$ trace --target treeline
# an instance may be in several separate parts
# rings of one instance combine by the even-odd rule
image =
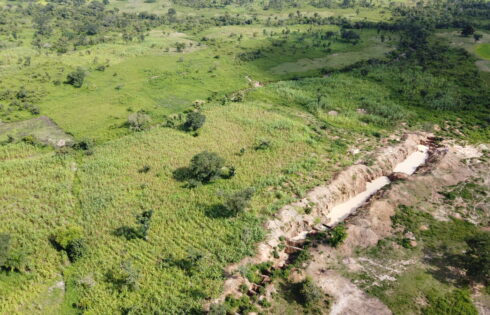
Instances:
[[[66,1],[51,0],[45,5],[34,3],[10,5],[0,9],[1,22],[0,29],[1,34],[11,36],[14,40],[18,38],[18,34],[26,23],[19,24],[16,20],[29,18],[35,31],[32,41],[32,45],[40,49],[45,49],[61,53],[65,53],[71,50],[75,50],[79,47],[93,45],[106,42],[113,42],[121,39],[125,41],[144,40],[147,31],[168,21],[168,18],[145,12],[137,13],[121,13],[117,9],[111,10],[106,7],[108,0],[87,2],[74,0]]]

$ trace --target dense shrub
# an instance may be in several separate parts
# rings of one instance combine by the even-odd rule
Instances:
[[[137,238],[146,240],[148,236],[148,233],[153,213],[153,210],[147,210],[136,216],[136,227],[124,226],[117,228],[115,232],[115,236],[120,236],[125,238],[128,240],[137,239]]]
[[[68,74],[65,83],[68,84],[69,84],[77,88],[79,88],[83,85],[86,74],[84,70],[82,68],[78,67],[76,70]]]
[[[341,38],[346,41],[352,42],[356,42],[360,40],[360,35],[357,33],[351,30],[342,29],[341,32]]]
[[[8,258],[9,251],[10,247],[10,235],[8,234],[0,234],[0,267],[4,266]]]
[[[106,281],[110,283],[116,291],[121,292],[126,291],[124,290],[133,291],[138,288],[139,273],[132,265],[131,261],[125,261],[119,266],[117,266],[109,270],[106,274]]]
[[[212,315],[226,315],[227,313],[227,308],[225,304],[219,303],[215,303],[210,306],[209,313],[207,314]]]
[[[239,53],[237,56],[240,60],[245,61],[252,61],[261,58],[263,55],[262,51],[259,49],[255,50],[246,52]]]
[[[129,115],[127,123],[130,129],[136,131],[142,131],[148,129],[150,125],[150,121],[151,121],[150,117],[142,111],[138,111],[137,113],[132,113],[134,114]]]
[[[461,35],[467,37],[473,34],[474,34],[475,30],[470,24],[466,24],[461,31]]]
[[[226,197],[224,204],[225,209],[232,215],[236,215],[245,210],[249,206],[251,198],[253,197],[255,191],[254,188],[247,188],[237,192]]]
[[[305,280],[301,282],[298,292],[300,295],[300,299],[303,305],[307,307],[312,307],[316,305],[321,302],[325,295],[318,286],[314,284],[310,278],[306,278]]]
[[[344,225],[343,224],[339,224],[328,232],[327,243],[333,247],[337,247],[346,239],[347,235],[346,229]]]
[[[59,228],[52,236],[52,240],[57,247],[61,250],[65,251],[70,261],[74,262],[83,256],[86,250],[86,243],[83,237],[83,231],[81,227],[73,225],[70,225],[65,227]]]
[[[219,176],[221,168],[224,166],[224,159],[217,154],[213,152],[203,151],[192,158],[188,169],[189,175],[192,179],[196,180],[202,183],[207,183]]]
[[[473,315],[477,315],[478,312],[471,300],[469,293],[465,291],[457,289],[452,292],[442,296],[437,295],[428,297],[429,306],[423,310],[423,314],[428,315],[450,314]]]
[[[207,117],[199,112],[194,112],[194,111],[187,114],[186,120],[183,125],[184,129],[187,131],[195,131],[202,127],[204,125],[206,118]]]

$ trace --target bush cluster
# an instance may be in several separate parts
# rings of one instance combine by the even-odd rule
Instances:
[[[55,245],[61,250],[65,251],[70,261],[74,262],[81,258],[85,253],[87,249],[86,241],[83,235],[83,230],[81,227],[74,225],[70,225],[58,229],[52,236],[52,240]]]

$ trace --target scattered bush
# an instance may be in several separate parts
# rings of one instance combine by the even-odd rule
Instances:
[[[237,192],[226,197],[224,204],[225,209],[232,215],[236,215],[242,212],[249,206],[251,198],[253,197],[255,191],[254,188],[247,188]]]
[[[150,171],[151,167],[148,165],[143,166],[141,169],[138,170],[139,173],[148,173]]]
[[[83,152],[87,155],[89,155],[93,154],[94,141],[91,139],[83,139],[77,142],[73,145],[73,149],[78,150],[85,151]]]
[[[346,239],[347,235],[347,234],[345,226],[346,225],[340,224],[334,228],[329,231],[328,230],[327,243],[333,247],[337,247]]]
[[[3,267],[7,260],[9,256],[8,257],[10,246],[10,235],[8,234],[0,234],[0,267]]]
[[[202,127],[204,125],[206,118],[207,117],[199,112],[194,112],[194,111],[187,114],[186,121],[184,122],[183,127],[186,131],[195,131]]]
[[[241,102],[243,101],[245,97],[245,93],[243,91],[240,91],[233,93],[230,98],[231,101],[234,102]]]
[[[256,143],[254,147],[254,149],[258,151],[259,150],[266,150],[271,148],[272,147],[272,143],[270,140],[264,139],[259,139]]]
[[[14,248],[12,240],[10,234],[1,233],[0,236],[0,271],[5,270],[11,272],[15,271],[17,272],[21,272],[29,269],[28,258],[27,252],[22,248]]]
[[[138,111],[137,113],[132,113],[134,114],[129,115],[127,123],[130,129],[136,131],[142,131],[148,129],[150,125],[150,121],[151,121],[150,117],[142,111]]]
[[[64,250],[67,254],[68,257],[71,262],[75,262],[77,260],[82,257],[86,250],[86,243],[83,237],[83,230],[80,226],[70,225],[58,229],[52,236],[52,241],[60,250]]]
[[[138,286],[139,272],[133,267],[131,261],[124,261],[121,265],[113,268],[108,271],[106,275],[106,281],[112,284],[113,288],[117,291],[122,292],[126,290],[131,291],[137,290]]]
[[[243,296],[239,298],[235,298],[230,295],[228,295],[225,299],[225,303],[228,315],[229,314],[233,314],[237,313],[242,314],[247,314],[251,312],[255,312],[258,311],[257,307],[253,305],[252,301],[250,299],[247,295],[243,295]]]
[[[124,226],[117,228],[114,234],[117,236],[121,236],[129,240],[135,239],[137,238],[147,240],[149,228],[150,227],[151,219],[153,214],[153,210],[147,210],[136,216],[136,221],[137,227]]]
[[[78,67],[76,70],[68,74],[66,79],[65,83],[73,86],[77,88],[79,88],[83,85],[86,74],[84,70],[82,68]]]
[[[310,278],[306,278],[305,280],[301,282],[299,288],[298,292],[300,296],[300,300],[302,304],[306,307],[312,307],[316,305],[321,302],[325,295],[318,286],[314,284]]]

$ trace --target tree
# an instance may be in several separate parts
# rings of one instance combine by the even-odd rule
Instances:
[[[473,36],[475,42],[478,42],[483,36],[483,35],[478,33],[474,33]]]
[[[183,126],[186,131],[195,131],[202,127],[205,122],[206,118],[207,117],[199,112],[194,112],[194,111],[187,114],[186,120]]]
[[[252,198],[255,192],[254,188],[247,188],[237,192],[228,196],[227,197],[223,205],[230,214],[235,215],[239,213],[244,211],[249,205]]]
[[[78,67],[76,70],[68,74],[65,83],[68,84],[69,84],[77,88],[80,88],[83,84],[86,74],[84,70],[82,68]]]
[[[466,37],[471,35],[474,34],[475,31],[472,25],[468,24],[464,26],[461,32],[461,35]]]
[[[224,159],[220,157],[217,153],[204,151],[194,156],[191,160],[188,171],[191,178],[198,181],[202,183],[207,183],[218,177],[221,169],[224,165]]]
[[[360,35],[357,33],[351,30],[347,30],[343,29],[341,31],[341,38],[346,41],[353,42],[355,43],[356,42],[360,40]]]

